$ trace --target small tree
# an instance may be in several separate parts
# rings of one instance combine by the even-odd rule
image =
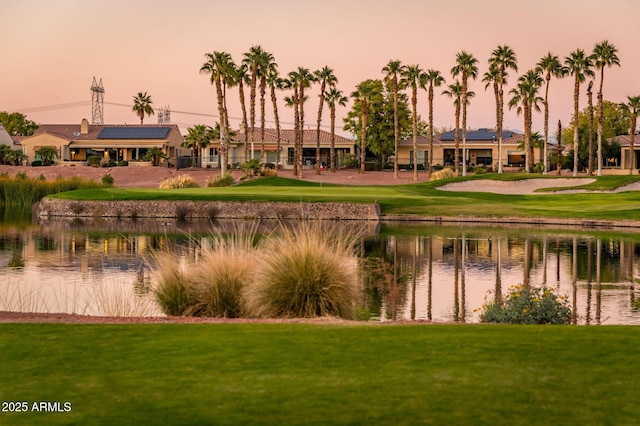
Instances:
[[[44,146],[35,151],[36,156],[38,156],[42,162],[42,165],[46,165],[45,166],[53,164],[54,160],[59,157],[58,153],[55,147],[51,146]]]
[[[161,148],[155,147],[153,147],[148,149],[143,157],[145,161],[151,161],[153,166],[158,166],[159,162],[166,157],[164,153]]]

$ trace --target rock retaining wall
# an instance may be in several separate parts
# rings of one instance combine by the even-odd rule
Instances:
[[[380,217],[380,207],[376,204],[334,203],[257,202],[188,201],[84,201],[44,198],[39,204],[36,210],[37,217],[106,217],[129,218],[164,218],[195,219],[199,218],[220,219],[309,219],[371,220],[378,221]]]

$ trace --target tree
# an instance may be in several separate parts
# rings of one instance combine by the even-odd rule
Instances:
[[[56,148],[52,146],[44,146],[35,151],[35,155],[40,158],[40,159],[45,166],[53,164],[54,160],[59,157],[58,152]]]
[[[335,128],[336,110],[336,106],[346,106],[348,98],[344,96],[342,92],[335,87],[331,87],[326,93],[324,97],[324,101],[328,106],[330,110],[330,170],[335,173],[336,169],[335,158]]]
[[[243,63],[234,68],[234,75],[231,83],[228,87],[238,86],[239,97],[242,114],[241,129],[245,136],[245,146],[244,153],[245,161],[248,157],[249,149],[248,128],[245,93],[244,94],[244,88],[245,84],[250,84],[250,78],[247,65]]]
[[[372,95],[367,102],[369,109],[367,118],[366,141],[365,150],[381,159],[383,169],[386,165],[386,159],[394,153],[394,123],[393,119],[394,111],[393,95],[390,83],[386,85],[380,80],[370,80],[370,84],[373,90]],[[401,140],[409,138],[412,132],[411,115],[406,93],[399,92],[398,97],[398,110],[399,132]],[[361,132],[362,104],[355,101],[344,122],[344,130],[351,132],[359,144],[361,141]],[[418,122],[418,129],[420,132],[421,122]]]
[[[232,78],[234,66],[230,55],[226,52],[214,52],[205,54],[206,62],[200,67],[200,74],[210,74],[210,83],[216,87],[216,93],[218,109],[222,131],[220,137],[220,142],[219,149],[221,160],[221,176],[226,175],[227,168],[228,134],[226,130],[229,128],[226,106],[226,84],[227,80]]]
[[[151,161],[152,165],[157,167],[159,163],[164,157],[165,159],[165,155],[161,148],[157,147],[150,147],[146,152],[143,158],[144,158],[145,161]]]
[[[629,155],[629,175],[633,174],[633,170],[635,169],[636,158],[634,144],[635,140],[635,136],[637,124],[637,119],[640,114],[640,96],[631,97],[627,96],[628,102],[621,104],[622,108],[625,113],[630,119],[630,125],[629,136],[630,140]]]
[[[499,159],[498,168],[498,173],[502,173],[502,142],[504,107],[503,87],[507,82],[508,75],[507,70],[512,69],[516,72],[518,72],[516,55],[512,48],[507,45],[502,45],[493,50],[492,54],[489,60],[490,68],[495,68],[495,81],[497,84],[497,120],[498,152]],[[463,129],[466,129],[466,120],[463,112]],[[463,144],[466,137],[466,130],[463,130]],[[463,79],[463,87],[464,85],[464,77]],[[475,79],[475,75],[472,77]]]
[[[593,80],[590,80],[587,88],[588,108],[588,114],[589,118],[588,123],[588,152],[587,175],[592,177],[593,171],[593,126],[594,122],[593,103],[592,92],[593,84]]]
[[[398,92],[399,88],[398,83],[398,78],[402,73],[405,67],[401,63],[399,60],[390,60],[386,66],[382,70],[385,75],[384,79],[385,83],[391,82],[394,102],[394,112],[393,116],[394,124],[394,153],[396,157],[396,161],[394,161],[394,178],[398,178],[398,166],[397,157],[398,153],[399,133],[398,108]]]
[[[9,135],[16,136],[29,136],[33,135],[39,126],[33,121],[27,119],[25,115],[18,112],[9,113],[3,110],[0,114],[0,123],[5,129]]]
[[[266,56],[265,57],[265,52],[260,45],[255,45],[250,48],[248,52],[245,53],[242,63],[246,65],[250,73],[250,127],[251,139],[252,141],[255,129],[255,106],[256,92],[258,85],[258,80],[265,67],[264,64]],[[254,153],[252,148],[251,157],[253,158]]]
[[[185,137],[182,146],[191,149],[191,167],[197,167],[196,158],[202,156],[201,151],[209,145],[211,140],[214,139],[212,135],[213,129],[209,126],[203,124],[199,124],[187,129],[188,133]]]
[[[289,73],[287,84],[289,87],[294,89],[294,96],[285,99],[290,105],[294,107],[294,115],[296,131],[295,156],[294,172],[299,178],[303,178],[303,148],[304,126],[304,104],[307,99],[304,92],[305,88],[309,88],[314,80],[313,75],[308,68],[298,67],[298,69]]]
[[[419,87],[423,89],[426,85],[426,75],[418,65],[405,66],[401,73],[402,78],[401,83],[401,87],[410,87],[412,95],[411,99],[412,107],[412,119],[413,141],[413,180],[418,181],[417,164],[417,124],[418,120],[417,113],[417,92]],[[394,118],[397,114],[396,98],[394,100]],[[394,128],[397,126],[394,119]],[[397,149],[396,151],[396,158],[397,156]]]
[[[570,75],[574,77],[574,123],[577,123],[579,111],[579,100],[580,84],[586,80],[586,76],[593,77],[594,73],[591,69],[593,65],[591,57],[586,55],[583,49],[578,49],[575,51],[570,53],[569,57],[565,57],[565,64]],[[573,176],[576,177],[578,173],[578,126],[574,126],[573,145],[574,153]]]
[[[321,69],[314,72],[315,80],[320,83],[320,88],[318,114],[317,120],[316,141],[316,166],[315,164],[316,174],[320,174],[320,130],[322,119],[322,115],[324,103],[325,92],[327,85],[331,88],[335,87],[338,81],[332,69],[326,66]]]
[[[512,97],[509,103],[509,108],[517,107],[517,114],[523,113],[524,119],[525,152],[526,156],[525,169],[527,173],[531,173],[533,166],[533,147],[531,143],[532,121],[532,110],[540,111],[538,103],[543,100],[538,94],[538,90],[542,85],[543,79],[536,70],[529,70],[519,78],[517,86],[510,91]]]
[[[461,99],[462,109],[462,131],[463,153],[463,171],[462,175],[466,177],[466,135],[467,119],[468,91],[468,78],[476,79],[478,71],[477,64],[478,60],[473,55],[468,53],[466,51],[462,51],[456,54],[456,65],[450,70],[453,77],[461,76],[462,95]]]
[[[433,140],[434,136],[433,117],[433,111],[434,87],[439,87],[446,82],[439,70],[430,69],[425,72],[427,82],[429,83],[428,90],[429,116],[428,128],[429,130],[429,154],[428,158],[429,164],[429,177],[433,171]]]
[[[273,109],[276,132],[277,145],[276,150],[276,167],[278,167],[280,163],[281,133],[281,130],[278,111],[276,92],[276,90],[280,90],[284,89],[285,83],[284,79],[280,77],[277,69],[275,67],[271,69],[267,79],[267,83],[270,88],[270,95]]]
[[[266,162],[266,156],[264,135],[265,131],[265,99],[267,80],[269,73],[273,70],[277,70],[277,65],[272,54],[268,52],[263,52],[259,68],[260,86],[260,98],[261,120],[261,128],[260,135],[261,145],[260,156],[262,164]]]
[[[459,176],[459,146],[460,124],[460,114],[463,95],[463,88],[459,81],[456,81],[455,83],[448,86],[449,90],[443,91],[443,94],[448,96],[454,100],[455,112],[455,138],[454,136],[455,144],[454,161],[455,163],[454,168],[457,176]],[[475,92],[467,92],[465,98],[469,99],[475,96]]]
[[[547,173],[548,169],[548,158],[547,149],[549,141],[549,105],[548,101],[549,95],[549,89],[551,78],[552,76],[559,79],[564,77],[567,72],[566,68],[561,64],[559,58],[550,52],[549,52],[537,63],[537,67],[540,72],[545,74],[545,95],[543,103],[544,107],[544,138],[543,161],[543,173]]]
[[[138,94],[133,97],[134,103],[132,109],[140,119],[140,123],[142,126],[145,115],[149,116],[154,114],[154,111],[151,105],[152,103],[151,96],[146,93],[138,92]]]
[[[367,118],[370,111],[368,103],[375,93],[374,84],[377,83],[373,80],[366,80],[357,85],[355,91],[351,93],[351,97],[355,99],[355,102],[359,104],[361,109],[361,130],[360,137],[361,141],[360,150],[361,148],[360,157],[360,173],[365,173],[365,154],[367,143]]]
[[[617,48],[606,40],[605,40],[595,46],[591,57],[596,68],[600,70],[600,83],[597,101],[598,99],[598,176],[602,176],[602,131],[603,109],[603,92],[604,70],[605,67],[611,67],[614,65],[620,66],[620,62],[617,53]]]

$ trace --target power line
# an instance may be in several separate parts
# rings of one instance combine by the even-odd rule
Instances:
[[[55,104],[40,106],[15,109],[9,111],[16,112],[26,113],[41,112],[55,110],[72,108],[91,105],[91,101],[77,101],[75,102],[71,102],[59,104]]]

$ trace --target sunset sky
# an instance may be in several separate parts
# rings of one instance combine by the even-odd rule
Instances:
[[[152,95],[154,109],[170,105],[173,123],[179,124],[183,131],[195,124],[215,124],[217,112],[215,92],[206,75],[198,74],[206,52],[228,51],[238,64],[251,46],[258,44],[274,55],[282,75],[301,66],[316,70],[326,65],[334,69],[339,81],[338,88],[348,95],[361,80],[383,77],[381,70],[390,59],[440,70],[449,84],[454,82],[450,74],[457,52],[465,50],[479,59],[479,78],[469,84],[476,95],[468,110],[468,125],[472,128],[495,126],[495,107],[492,89],[485,91],[481,79],[493,48],[506,43],[517,53],[519,73],[511,73],[507,90],[511,89],[519,76],[531,68],[549,51],[563,59],[579,47],[590,53],[596,43],[606,39],[617,47],[621,66],[605,70],[604,98],[623,103],[628,95],[640,95],[640,0],[538,0],[531,2],[496,0],[425,1],[415,0],[307,0],[164,1],[132,0],[91,1],[81,0],[22,0],[0,4],[0,111],[20,111],[38,123],[79,123],[82,118],[91,119],[91,78],[102,78],[105,90],[104,118],[106,124],[139,123],[130,106],[115,106],[108,103],[132,105],[132,96],[141,91]],[[551,81],[550,122],[568,125],[573,110],[573,78]],[[434,123],[439,128],[455,124],[451,98],[437,95],[435,100]],[[238,127],[241,113],[236,89],[228,91],[231,126]],[[311,92],[306,104],[307,124],[314,127],[318,104],[317,89]],[[505,128],[523,129],[523,119],[512,110],[505,113]],[[426,91],[419,92],[418,111],[426,120],[428,112]],[[279,102],[284,127],[292,127],[292,112]],[[534,116],[534,130],[542,131],[542,113]],[[586,106],[586,83],[581,86],[580,110]],[[343,118],[352,102],[337,112]],[[271,106],[268,102],[267,121],[272,119]],[[144,122],[156,123],[154,115]],[[63,104],[81,105],[62,109]]]

